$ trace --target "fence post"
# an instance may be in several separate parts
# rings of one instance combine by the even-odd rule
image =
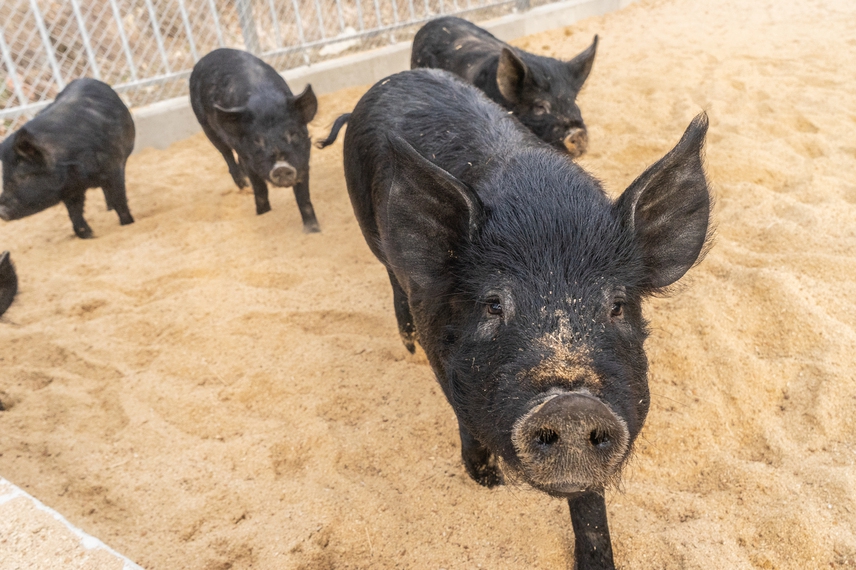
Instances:
[[[22,107],[28,104],[29,100],[24,94],[23,88],[8,47],[4,37],[4,29],[0,25],[0,51],[2,54],[3,62],[7,69],[8,75],[11,79],[14,93],[18,100],[18,106]]]
[[[40,11],[36,0],[30,0],[30,7],[34,17],[35,23],[41,37],[43,46],[45,50],[45,54],[53,73],[54,80],[60,90],[64,89],[65,85],[62,75],[54,55],[54,51]]]
[[[253,15],[252,4],[251,0],[235,0],[236,8],[238,12],[240,26],[246,49],[251,53],[258,55],[261,51],[257,31],[255,25],[255,19]]]

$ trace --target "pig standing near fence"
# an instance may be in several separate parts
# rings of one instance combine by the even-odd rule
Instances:
[[[0,219],[8,221],[30,216],[62,201],[66,206],[76,235],[81,238],[91,238],[94,233],[83,217],[86,189],[102,187],[108,208],[116,211],[123,226],[135,222],[128,208],[125,183],[125,165],[134,145],[135,131],[133,119],[128,109],[113,89],[105,83],[91,78],[73,80],[60,92],[55,101],[0,144],[0,159],[3,165],[3,190],[0,196]]]
[[[284,80],[273,67],[249,53],[234,49],[222,48],[210,52],[196,64],[190,78],[190,96],[192,108],[205,134],[223,156],[235,184],[240,188],[246,187],[248,177],[254,193],[257,215],[270,211],[267,182],[280,187],[292,186],[302,218],[304,231],[308,233],[320,231],[309,193],[309,174],[310,142],[307,125],[314,117],[317,110],[317,100],[309,84],[300,95],[295,97]]]
[[[463,19],[449,16],[433,20],[420,29],[414,37],[411,59],[411,68],[437,68],[449,71],[482,90],[488,97],[508,110],[541,139],[557,148],[566,150],[572,157],[578,157],[586,151],[588,144],[587,130],[575,100],[591,70],[596,52],[598,38],[585,50],[566,63],[550,57],[538,56],[513,47],[499,40],[485,30]]]
[[[701,158],[708,118],[701,114],[690,124],[677,146],[637,178],[614,203],[593,177],[534,136],[478,90],[441,70],[414,70],[390,76],[372,87],[354,108],[344,142],[345,178],[355,214],[370,249],[387,268],[400,333],[406,347],[413,352],[415,340],[422,346],[459,422],[463,461],[472,479],[490,488],[507,477],[568,501],[576,540],[577,569],[614,569],[603,492],[616,483],[648,412],[647,358],[642,345],[648,333],[641,306],[644,298],[667,288],[699,261],[709,238],[710,196]]]

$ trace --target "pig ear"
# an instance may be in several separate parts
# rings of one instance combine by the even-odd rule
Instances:
[[[592,44],[585,50],[572,59],[566,64],[570,72],[574,89],[579,91],[589,75],[592,68],[597,48],[599,38],[595,34]]]
[[[21,158],[29,162],[41,164],[46,164],[47,154],[46,150],[29,131],[24,127],[19,130],[15,136],[13,147],[16,154]]]
[[[247,106],[229,107],[224,107],[218,104],[214,104],[214,108],[217,116],[217,119],[221,127],[234,136],[241,136],[241,125],[247,112]]]
[[[409,293],[416,289],[423,291],[442,282],[445,276],[449,276],[448,266],[456,257],[460,247],[472,239],[480,228],[484,214],[484,208],[478,196],[464,183],[423,157],[406,140],[392,134],[389,138],[394,173],[387,204],[387,222],[383,227],[383,246],[392,269]]]
[[[293,103],[298,111],[304,123],[308,123],[312,121],[317,111],[317,99],[309,83],[301,94],[294,98]]]
[[[214,104],[214,108],[220,113],[224,115],[231,116],[231,118],[238,118],[247,110],[247,106],[242,106],[226,108],[218,104]]]
[[[498,64],[496,78],[498,88],[503,97],[510,102],[515,103],[520,102],[523,92],[523,90],[529,80],[529,70],[525,63],[509,48],[503,47]]]
[[[676,146],[660,160],[649,168],[630,185],[615,203],[626,227],[634,231],[641,247],[650,287],[653,291],[673,284],[699,260],[709,238],[711,197],[704,171],[702,152],[709,121],[705,112],[693,120]]]

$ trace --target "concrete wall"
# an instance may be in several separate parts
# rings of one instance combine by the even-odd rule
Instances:
[[[359,85],[370,85],[389,75],[409,68],[411,42],[402,42],[393,45],[285,71],[283,75],[293,92],[299,93],[307,84],[311,84],[316,94],[320,95]],[[570,25],[579,20],[617,10],[633,2],[633,0],[567,0],[543,6],[518,14],[513,14],[480,24],[503,41],[508,41],[516,38]],[[188,96],[183,96],[135,109],[133,113],[136,126],[135,152],[147,147],[165,148],[174,142],[189,137],[201,130],[191,109]]]

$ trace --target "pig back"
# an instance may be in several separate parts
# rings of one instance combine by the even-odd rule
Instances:
[[[228,48],[220,48],[211,52],[205,56],[195,65],[190,78],[190,87],[191,103],[197,115],[211,113],[215,104],[226,108],[246,106],[251,96],[255,93],[266,91],[277,92],[287,97],[293,96],[285,81],[269,64],[245,51]]]
[[[379,229],[384,222],[386,201],[395,173],[395,165],[390,162],[390,136],[401,137],[423,156],[479,192],[484,191],[481,182],[502,161],[526,148],[544,147],[542,143],[529,131],[475,87],[463,82],[448,72],[435,69],[416,69],[391,76],[374,85],[356,106],[350,118],[344,144],[345,174],[352,206],[373,253],[386,264],[380,245]]]
[[[433,68],[444,69],[453,73],[471,83],[477,83],[477,78],[487,70],[495,71],[500,52],[507,45],[485,30],[463,19],[454,17],[443,17],[431,21],[418,31],[414,39],[411,57],[411,69],[422,68]]]
[[[133,150],[135,131],[133,119],[128,109],[113,89],[105,83],[91,78],[82,78],[71,82],[57,97],[55,101],[24,126],[49,150],[56,163],[76,163],[91,171],[99,171],[114,164],[123,164]]]

